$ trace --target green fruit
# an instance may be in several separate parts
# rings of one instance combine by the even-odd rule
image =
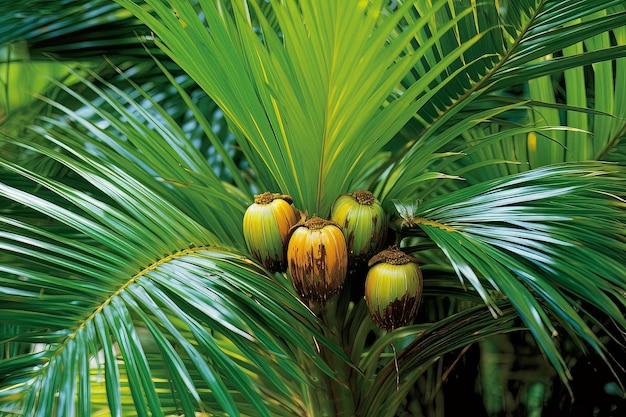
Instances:
[[[349,254],[352,259],[365,261],[381,249],[385,243],[388,227],[387,216],[380,203],[371,192],[359,190],[352,193],[341,195],[335,201],[331,210],[331,220],[335,222],[342,228],[347,244]]]
[[[254,203],[247,208],[243,220],[243,233],[246,244],[251,255],[260,262],[269,270],[274,272],[286,270],[285,250],[290,230],[299,221],[298,211],[292,205],[292,198],[288,195],[274,194],[267,192],[256,196]]]
[[[421,300],[423,284],[422,274],[416,259],[396,247],[392,247],[381,252],[372,258],[369,263],[371,267],[367,275],[365,283],[365,298],[370,315],[377,326],[385,330],[391,330],[408,324],[416,314]]]

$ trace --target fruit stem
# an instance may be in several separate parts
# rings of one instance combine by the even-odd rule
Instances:
[[[376,199],[374,195],[369,191],[363,190],[359,190],[352,193],[351,194],[357,201],[359,204],[364,205],[373,205]]]
[[[418,260],[414,257],[407,254],[396,246],[395,245],[389,247],[389,248],[380,252],[371,258],[368,263],[368,266],[371,266],[379,262],[383,262],[394,265],[402,265],[406,264],[410,262],[418,263]]]
[[[271,193],[268,191],[254,196],[254,203],[257,204],[264,205],[269,204],[276,199],[281,199],[287,202],[287,203],[292,204],[293,200],[291,196],[286,194]]]
[[[350,386],[350,375],[352,375],[351,368],[342,359],[338,357],[322,345],[321,350],[321,354],[324,360],[335,372],[336,379],[332,379],[327,377],[328,385],[337,416],[351,417],[355,415],[355,401]],[[338,297],[336,296],[329,300],[327,304],[322,310],[320,315],[323,323],[322,329],[324,336],[336,346],[344,346],[342,327],[340,320],[337,313],[337,307]]]
[[[305,221],[304,221],[303,225],[309,229],[313,230],[317,229],[321,229],[329,225],[333,225],[334,226],[339,227],[335,222],[321,218],[315,215],[314,215],[309,219]]]

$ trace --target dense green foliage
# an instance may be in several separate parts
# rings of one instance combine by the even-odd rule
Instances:
[[[392,416],[409,414],[408,399],[422,401],[413,415],[444,415],[432,405],[456,361],[443,370],[444,357],[461,357],[473,343],[487,351],[492,341],[527,332],[563,384],[572,378],[565,352],[596,355],[619,374],[606,343],[622,342],[626,326],[626,151],[626,7],[623,1],[531,0],[516,1],[252,0],[43,1],[0,6],[0,252],[0,415],[59,416],[236,415],[257,416]],[[322,308],[301,302],[287,273],[270,273],[248,254],[242,231],[243,214],[256,192],[290,193],[296,207],[327,218],[336,196],[359,189],[371,189],[392,219],[392,240],[421,261],[425,293],[419,316],[412,325],[383,333],[371,322],[363,296],[364,268],[351,273],[342,291]],[[504,399],[485,394],[485,409],[494,416],[505,409]],[[483,376],[485,393],[503,389],[501,381]],[[433,384],[431,397],[415,395],[415,388]]]

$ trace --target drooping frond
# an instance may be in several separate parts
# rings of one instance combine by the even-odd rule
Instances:
[[[94,59],[101,62],[103,54],[117,58],[122,57],[129,58],[146,57],[138,37],[138,33],[145,32],[145,28],[135,17],[115,3],[105,0],[61,0],[53,2],[38,0],[26,0],[18,3],[4,2],[0,5],[0,13],[3,17],[3,24],[0,30],[0,45],[9,45],[18,41],[28,43],[29,57],[21,57],[26,61],[48,61],[51,55],[58,60],[84,62]]]
[[[164,108],[136,85],[134,90],[141,94],[136,100],[123,90],[102,80],[103,87],[99,87],[79,75],[75,74],[82,84],[96,94],[98,99],[91,100],[60,84],[58,88],[84,105],[77,112],[59,102],[46,99],[51,106],[68,115],[70,122],[54,117],[44,117],[44,122],[50,125],[46,130],[38,128],[41,134],[67,151],[72,157],[56,155],[63,163],[72,164],[72,158],[84,160],[87,165],[115,165],[164,196],[177,196],[172,200],[179,209],[190,212],[194,217],[218,236],[222,243],[234,245],[239,248],[244,247],[240,226],[249,190],[234,187],[221,180],[205,158]],[[182,98],[187,100],[196,122],[200,125],[236,184],[242,187],[246,184],[228,152],[213,132],[206,118],[191,101],[184,91],[179,90]]]
[[[521,174],[475,185],[422,202],[407,221],[420,228],[441,248],[461,279],[477,290],[495,315],[500,314],[495,300],[504,296],[516,309],[562,377],[569,374],[554,340],[563,330],[579,342],[584,341],[603,356],[603,345],[583,317],[587,305],[594,306],[623,327],[626,323],[623,316],[625,282],[624,254],[626,249],[624,184],[626,180],[623,169],[617,165],[596,163],[551,166]],[[580,348],[585,349],[585,344],[579,343]]]
[[[2,140],[53,163],[54,171],[45,166],[22,167],[19,163],[2,158],[0,179],[0,246],[2,250],[0,272],[0,333],[3,337],[0,392],[2,411],[5,415],[84,416],[107,410],[112,415],[160,415],[198,411],[278,415],[299,414],[305,402],[302,396],[309,383],[298,362],[303,361],[318,372],[333,374],[313,347],[324,344],[315,316],[296,298],[279,276],[273,277],[236,249],[242,247],[241,216],[246,204],[244,194],[223,183],[160,105],[138,89],[144,107],[122,90],[101,80],[103,89],[83,78],[82,83],[100,99],[92,102],[61,85],[84,106],[78,112],[50,99],[49,104],[66,115],[62,118],[45,117],[35,130],[40,139],[27,144],[6,136]],[[200,123],[210,131],[210,124],[194,109]],[[332,345],[329,350],[342,357]]]

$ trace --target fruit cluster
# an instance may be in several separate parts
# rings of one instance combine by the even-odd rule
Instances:
[[[416,259],[394,246],[381,251],[385,244],[388,231],[388,218],[380,203],[371,192],[361,190],[338,196],[332,207],[329,221],[314,215],[310,218],[292,205],[293,201],[289,195],[275,194],[268,192],[255,196],[254,202],[246,211],[243,221],[244,237],[250,254],[272,272],[288,272],[295,288],[304,300],[323,305],[342,288],[349,271],[356,271],[352,265],[366,262],[369,267],[365,281],[365,298],[371,318],[381,329],[390,330],[408,324],[416,312],[422,295],[422,275]]]

